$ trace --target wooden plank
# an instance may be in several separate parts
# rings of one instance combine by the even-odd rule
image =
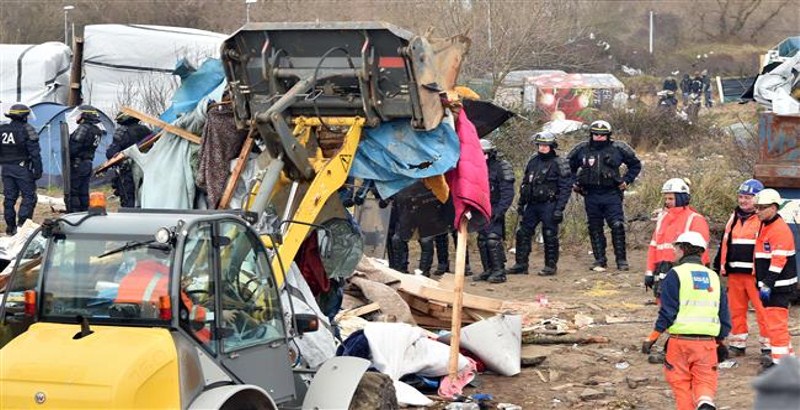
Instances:
[[[252,127],[249,132],[244,142],[235,167],[229,178],[223,195],[216,209],[226,209],[229,205],[240,176],[247,161],[247,158],[252,148],[254,141],[253,135],[255,131],[255,127]]]
[[[447,329],[451,327],[451,322],[438,319],[429,316],[415,315],[414,314],[414,318],[418,326],[422,327],[438,329]]]
[[[201,138],[189,132],[165,122],[159,119],[140,112],[127,107],[122,107],[121,112],[129,115],[149,124],[156,126],[165,130],[168,132],[190,141],[196,144],[200,144]]]
[[[94,172],[96,174],[103,172],[114,165],[125,159],[127,157],[121,152],[116,155],[99,166]],[[162,130],[157,134],[140,145],[138,149],[143,150],[152,145],[160,138],[166,133]]]
[[[460,344],[460,335],[462,316],[464,277],[466,261],[466,248],[467,228],[468,220],[462,217],[459,223],[456,251],[455,276],[454,288],[451,294],[453,301],[453,308],[451,325],[450,355],[449,359],[448,372],[449,380],[455,388],[458,375],[458,363]],[[458,391],[459,395],[461,391],[459,387]]]
[[[363,306],[341,312],[337,314],[337,318],[341,317],[350,316],[361,316],[380,310],[380,306],[377,302],[373,302]]]

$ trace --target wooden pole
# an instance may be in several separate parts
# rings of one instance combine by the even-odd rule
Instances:
[[[104,171],[126,158],[126,156],[121,152],[116,155],[99,166],[94,172],[94,174],[98,174]],[[153,144],[161,137],[166,133],[163,130],[151,138],[145,141],[139,146],[140,150],[146,149],[148,147]]]
[[[463,296],[463,291],[465,275],[467,236],[467,227],[468,221],[466,218],[462,218],[459,225],[456,252],[456,259],[454,283],[454,295],[451,324],[450,349],[450,354],[448,368],[450,380],[454,382],[457,378],[458,374],[458,362],[460,342],[460,336]]]
[[[73,47],[73,57],[71,65],[68,99],[68,106],[74,107],[82,104],[81,93],[82,65],[84,43],[83,39],[79,37],[75,37]]]
[[[247,158],[252,148],[254,141],[253,135],[256,127],[252,127],[245,140],[233,171],[229,177],[224,193],[216,209],[226,209],[231,201],[236,185],[245,165],[247,161]]]
[[[140,112],[127,107],[122,107],[121,112],[136,118],[144,122],[160,128],[196,144],[200,144],[201,138],[189,132],[165,122],[159,119]]]

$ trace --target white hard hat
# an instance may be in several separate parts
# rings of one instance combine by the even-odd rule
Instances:
[[[764,189],[757,194],[755,198],[756,200],[756,205],[765,205],[776,204],[778,205],[782,203],[782,200],[780,195],[776,190],[772,189]]]
[[[690,194],[690,188],[685,179],[679,178],[672,178],[665,182],[663,186],[661,192],[664,193],[683,193]]]
[[[678,236],[675,242],[676,244],[680,243],[684,243],[701,248],[706,249],[707,245],[706,241],[700,233],[693,231],[687,231]]]

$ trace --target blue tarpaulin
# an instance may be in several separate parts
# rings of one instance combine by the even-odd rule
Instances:
[[[378,127],[365,129],[351,169],[350,176],[374,181],[381,198],[387,198],[420,179],[442,174],[455,167],[459,157],[460,147],[458,137],[452,127],[444,122],[432,131],[415,131],[407,119],[383,123]]]
[[[179,62],[173,74],[181,76],[181,85],[172,97],[172,104],[160,117],[164,122],[172,123],[181,115],[191,111],[195,108],[199,101],[208,96],[212,100],[219,101],[226,82],[221,60],[209,58],[205,60],[198,70],[192,70],[185,61]]]

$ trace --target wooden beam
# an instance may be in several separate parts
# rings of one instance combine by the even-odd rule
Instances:
[[[348,316],[352,317],[361,316],[380,310],[380,306],[377,302],[373,302],[363,306],[343,311],[336,315],[337,319]]]
[[[129,115],[149,124],[153,125],[192,142],[196,144],[200,144],[201,138],[189,132],[165,122],[159,119],[140,112],[127,107],[122,107],[121,112]]]
[[[223,195],[216,209],[226,209],[229,205],[240,176],[247,161],[247,158],[252,148],[254,141],[253,136],[256,128],[252,126],[245,140],[241,150],[235,167],[229,178]]]
[[[94,172],[94,174],[98,174],[105,171],[109,168],[118,163],[127,157],[121,152],[116,155],[99,166]],[[139,150],[145,149],[150,146],[161,137],[166,133],[163,130],[157,134],[140,145],[139,146]]]

